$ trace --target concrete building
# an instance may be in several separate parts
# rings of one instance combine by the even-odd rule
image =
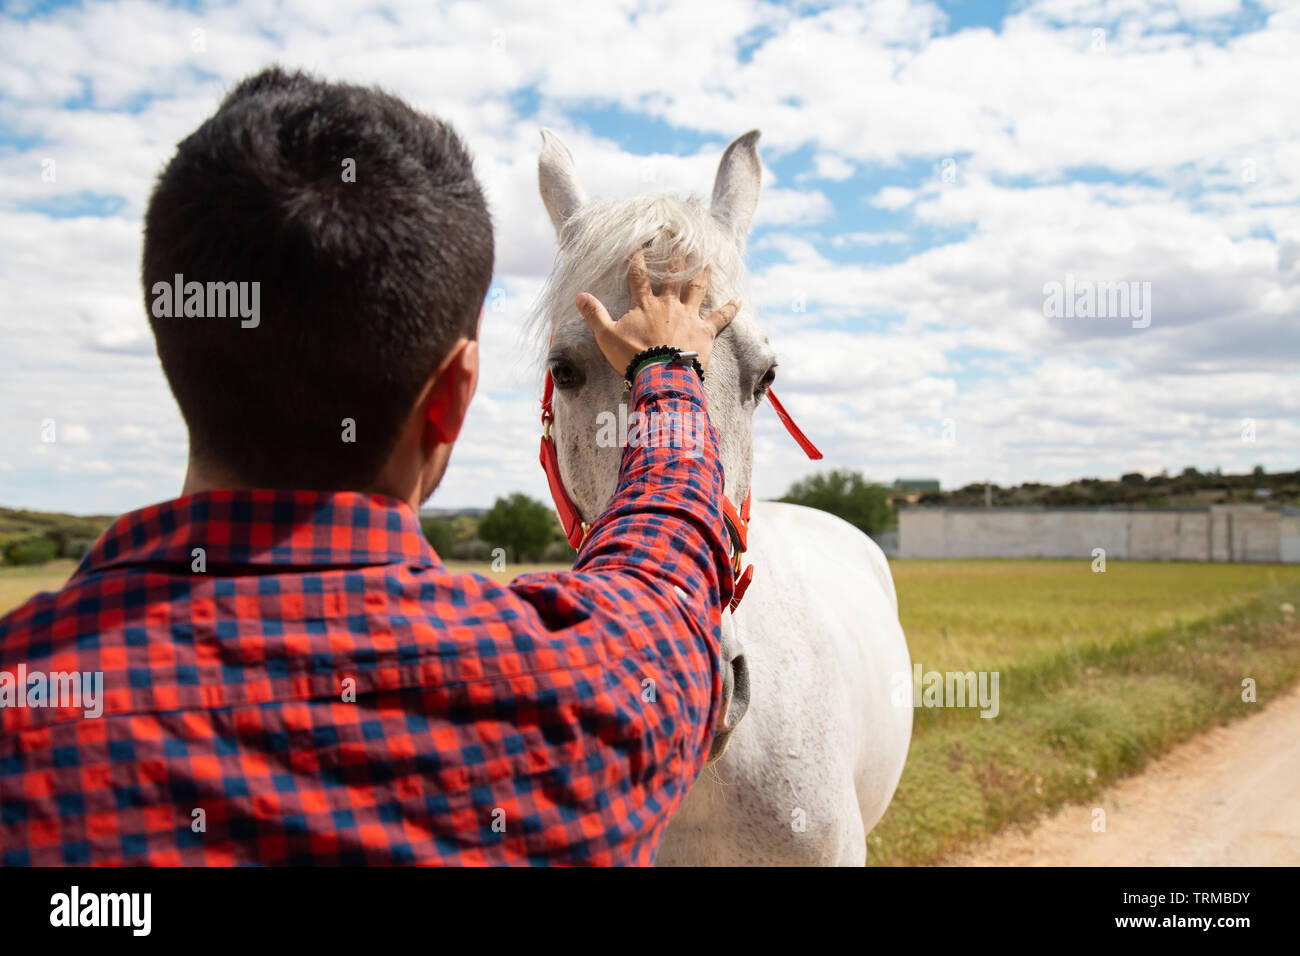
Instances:
[[[1007,557],[1028,558],[1092,558],[1095,549],[1104,548],[1107,559],[1244,562],[1300,562],[1300,510],[1270,508],[1257,504],[1212,506],[1207,509],[1147,509],[1139,510],[1005,508],[970,509],[932,508],[904,508],[899,515],[899,557],[943,558]]]

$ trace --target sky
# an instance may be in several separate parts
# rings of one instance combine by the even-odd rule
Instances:
[[[139,285],[141,218],[153,179],[181,139],[200,124],[239,79],[275,61],[332,79],[379,85],[455,125],[469,144],[494,217],[498,251],[484,325],[481,387],[433,508],[482,507],[515,490],[548,500],[537,453],[540,356],[523,326],[553,263],[556,240],[536,189],[540,127],[553,128],[570,146],[587,193],[612,199],[666,191],[707,196],[722,149],[741,132],[760,128],[764,186],[747,251],[757,316],[779,354],[778,394],[826,458],[808,463],[766,406],[756,412],[755,494],[776,498],[796,479],[829,467],[859,470],[872,480],[937,476],[945,487],[1199,469],[1300,469],[1300,1],[1287,0],[1053,0],[780,4],[739,0],[346,4],[308,0],[160,3],[131,0],[85,4],[4,2],[0,16],[0,506],[113,514],[179,495],[187,438],[156,358]]]

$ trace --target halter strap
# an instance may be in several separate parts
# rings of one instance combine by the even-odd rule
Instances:
[[[552,375],[548,368],[545,377],[541,408],[542,433],[540,443],[539,461],[547,478],[549,489],[567,539],[572,548],[579,549],[585,540],[590,526],[581,519],[581,514],[565,489],[560,472],[557,449],[552,435],[554,384]],[[743,567],[742,560],[747,548],[747,534],[750,517],[752,489],[749,490],[739,510],[724,493],[722,511],[731,549],[734,584],[730,608],[734,613],[752,580],[754,569],[753,563]],[[770,388],[767,396],[783,425],[811,460],[820,460],[823,456],[797,425]]]
[[[551,371],[546,371],[541,416],[542,430],[539,460],[547,479],[550,492],[568,542],[575,550],[580,548],[590,526],[581,520],[581,515],[564,487],[560,471],[556,447],[551,432],[553,421],[553,399],[554,385]]]

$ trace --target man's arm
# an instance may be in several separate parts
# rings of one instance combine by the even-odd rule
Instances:
[[[702,382],[692,367],[674,363],[645,365],[636,375],[632,392],[633,416],[640,414],[640,440],[630,439],[622,458],[616,495],[591,527],[572,572],[520,576],[510,587],[552,628],[570,626],[594,612],[602,621],[604,632],[615,626],[627,651],[655,654],[668,685],[657,691],[686,698],[707,687],[714,703],[720,686],[718,638],[722,608],[731,600],[733,581],[721,508],[724,484],[717,434],[708,417]],[[630,258],[628,278],[633,308],[615,324],[594,296],[579,296],[579,304],[610,364],[622,375],[635,354],[661,344],[697,353],[702,367],[706,367],[715,337],[736,315],[740,303],[733,300],[706,318],[699,315],[708,283],[708,268],[689,284],[684,301],[679,283],[666,282],[658,297],[652,293],[643,255],[639,251]],[[686,735],[701,762],[709,747],[715,708],[706,708]],[[670,265],[676,272],[685,269],[680,260]]]
[[[633,392],[634,410],[646,414],[699,416],[703,432],[688,449],[636,443],[625,448],[615,497],[591,527],[572,571],[521,575],[508,587],[530,606],[547,631],[564,631],[574,643],[596,642],[605,648],[601,655],[612,673],[630,669],[635,679],[621,684],[631,704],[624,713],[635,715],[649,753],[680,754],[683,764],[664,760],[651,776],[684,774],[688,784],[703,766],[712,742],[722,689],[720,639],[721,611],[731,599],[733,583],[721,510],[723,483],[716,430],[708,423],[702,387],[693,368],[657,364],[638,374]],[[665,779],[644,779],[650,791],[678,786]]]
[[[639,416],[644,440],[629,443],[623,454],[615,497],[591,527],[573,569],[578,572],[597,574],[616,572],[637,575],[661,592],[676,586],[688,603],[715,617],[731,597],[733,584],[721,507],[724,484],[723,468],[718,457],[718,435],[709,419],[702,384],[692,368],[674,363],[650,365],[637,376],[632,393],[632,416]],[[644,434],[649,422],[655,422],[660,430],[652,435]]]

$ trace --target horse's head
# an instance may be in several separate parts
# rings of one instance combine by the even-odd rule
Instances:
[[[710,417],[720,436],[727,496],[739,503],[749,491],[751,478],[753,413],[775,376],[775,354],[758,326],[747,293],[747,275],[742,256],[745,239],[758,200],[761,174],[756,144],[759,134],[755,130],[730,143],[720,162],[710,204],[669,194],[645,195],[622,201],[587,199],[578,181],[572,156],[560,138],[545,130],[538,168],[541,194],[559,239],[559,253],[537,315],[551,342],[546,360],[556,385],[554,432],[563,483],[587,523],[601,513],[614,494],[622,448],[596,439],[606,412],[616,414],[624,395],[622,375],[608,365],[574,302],[580,292],[595,294],[616,319],[629,308],[625,260],[636,248],[643,248],[655,290],[669,273],[668,264],[675,253],[686,257],[688,278],[708,262],[713,267],[711,286],[702,310],[705,315],[737,294],[746,298],[741,312],[717,340],[704,383]]]
[[[608,364],[574,302],[582,291],[596,295],[614,318],[628,311],[629,295],[626,280],[627,256],[643,248],[655,290],[669,274],[669,263],[675,255],[686,258],[685,278],[712,264],[711,285],[702,310],[705,315],[738,294],[746,298],[740,313],[716,341],[704,383],[710,419],[719,433],[726,494],[737,503],[749,494],[752,473],[753,413],[775,377],[776,356],[757,324],[747,293],[743,246],[759,197],[761,169],[756,146],[759,134],[754,130],[733,141],[722,156],[708,207],[700,200],[659,193],[616,202],[585,198],[570,151],[554,134],[544,130],[539,165],[540,192],[559,239],[559,253],[537,315],[550,343],[546,361],[555,383],[552,431],[564,486],[584,521],[591,522],[605,509],[615,492],[622,451],[619,443],[599,440],[602,425],[624,400],[623,376]],[[721,654],[725,664],[722,709],[709,760],[719,760],[749,704],[749,684],[743,651],[730,615],[723,615]]]

